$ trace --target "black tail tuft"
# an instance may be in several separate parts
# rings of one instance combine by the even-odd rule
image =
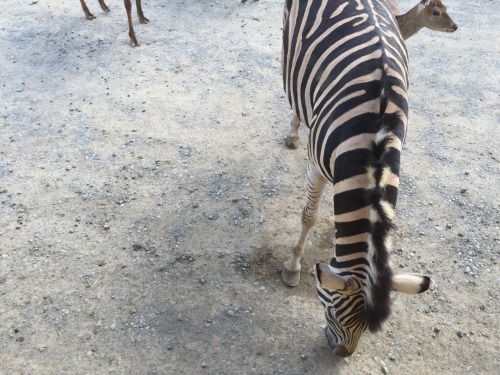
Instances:
[[[398,134],[398,127],[402,123],[399,114],[383,114],[381,118],[380,133],[372,145],[372,158],[369,163],[368,167],[374,181],[374,185],[367,189],[367,198],[373,213],[371,220],[371,249],[369,253],[371,272],[368,282],[367,298],[365,306],[365,319],[369,329],[373,332],[380,330],[383,321],[389,317],[391,310],[390,293],[392,289],[392,280],[393,274],[389,264],[389,251],[387,243],[390,233],[394,226],[392,219],[394,207],[388,200],[386,196],[386,188],[383,180],[384,170],[391,167],[393,153],[388,152],[388,146],[394,134]],[[381,105],[381,113],[385,111],[387,103],[383,98]]]

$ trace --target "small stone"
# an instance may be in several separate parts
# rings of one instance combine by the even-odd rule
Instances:
[[[437,334],[438,332],[439,334],[441,330],[439,329],[441,328],[435,327],[433,328],[433,332]]]
[[[135,243],[135,244],[132,245],[132,250],[135,251],[139,251],[143,249],[143,246],[140,244]]]
[[[466,334],[460,330],[459,329],[456,333],[459,338],[463,338]]]
[[[301,354],[300,356],[302,360],[307,360],[308,359],[308,355],[306,354]]]
[[[207,365],[204,361],[201,365],[202,368],[206,368],[207,366]]]
[[[450,229],[454,226],[451,224],[447,224],[446,227],[448,229]]]
[[[383,374],[388,374],[388,369],[386,364],[385,361],[381,360],[379,361],[381,368]]]
[[[461,189],[460,192],[461,194],[465,194],[467,191],[467,189],[465,188]]]

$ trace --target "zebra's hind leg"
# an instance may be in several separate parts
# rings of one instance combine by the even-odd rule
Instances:
[[[282,279],[285,284],[289,286],[297,286],[300,281],[300,273],[301,267],[300,262],[304,252],[306,240],[310,230],[315,224],[317,220],[321,198],[326,185],[327,181],[316,169],[309,161],[308,170],[308,187],[307,202],[302,212],[301,226],[301,230],[299,238],[296,244],[292,249],[290,259],[284,262],[282,270]]]
[[[290,125],[290,131],[287,136],[286,141],[287,148],[294,149],[298,148],[299,144],[299,135],[298,130],[300,126],[300,119],[294,114],[292,117]]]

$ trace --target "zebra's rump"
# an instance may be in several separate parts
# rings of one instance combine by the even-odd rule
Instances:
[[[285,9],[283,39],[284,40],[282,61],[284,88],[292,107],[302,122],[311,129],[316,140],[324,138],[348,120],[355,123],[350,128],[365,125],[378,115],[378,100],[383,92],[395,106],[392,111],[400,110],[405,118],[407,113],[406,93],[407,89],[407,56],[405,46],[400,36],[395,20],[386,3],[373,0],[346,1],[316,0],[308,1],[288,0]],[[360,129],[361,133],[366,132],[375,133],[378,129]]]

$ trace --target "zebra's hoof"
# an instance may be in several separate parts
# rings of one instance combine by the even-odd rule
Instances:
[[[281,275],[282,275],[282,282],[288,286],[293,287],[297,286],[300,282],[300,270],[296,271],[289,271],[284,267],[283,266]]]
[[[286,146],[290,149],[297,149],[299,145],[299,137],[297,136],[287,136],[286,141]]]

